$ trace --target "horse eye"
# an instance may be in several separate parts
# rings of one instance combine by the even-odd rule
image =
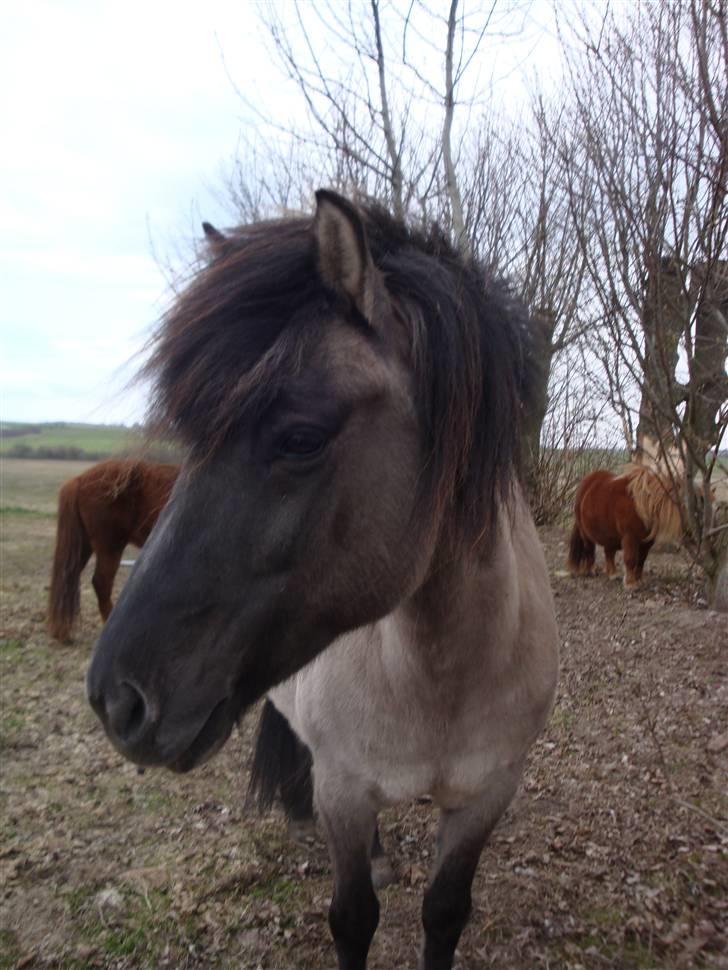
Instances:
[[[322,430],[311,428],[293,430],[282,436],[277,447],[278,452],[281,457],[306,459],[315,457],[323,451],[328,441],[327,435]]]

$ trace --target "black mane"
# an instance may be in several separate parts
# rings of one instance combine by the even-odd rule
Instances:
[[[412,326],[413,364],[425,451],[429,458],[422,477],[424,498],[475,536],[487,529],[500,500],[507,498],[518,465],[521,412],[530,403],[535,367],[528,317],[502,281],[489,279],[481,264],[458,253],[436,225],[429,232],[412,228],[374,204],[361,207],[373,260]],[[318,276],[311,218],[297,218],[244,226],[232,232],[178,298],[153,339],[151,357],[142,374],[153,380],[152,426],[173,431],[195,449],[213,450],[245,415],[265,405],[284,384],[304,329],[299,325],[310,313],[322,313],[333,299]]]

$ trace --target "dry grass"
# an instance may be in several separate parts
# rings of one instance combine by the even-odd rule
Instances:
[[[55,516],[57,505],[57,495],[60,487],[64,482],[89,468],[94,463],[86,461],[68,461],[29,459],[10,459],[0,456],[0,508],[16,511],[25,510]]]
[[[631,596],[604,578],[575,581],[563,575],[564,536],[559,529],[545,533],[562,633],[563,668],[558,702],[548,730],[533,752],[523,790],[486,851],[477,877],[473,918],[460,946],[460,968],[641,968],[726,967],[727,814],[724,790],[728,753],[728,623],[702,608],[699,592],[677,555],[652,554],[644,588]],[[326,917],[330,886],[327,857],[321,845],[307,853],[286,843],[280,817],[250,818],[242,810],[252,717],[212,763],[184,778],[154,771],[140,775],[111,750],[84,699],[83,678],[98,624],[89,583],[84,584],[80,638],[74,647],[59,647],[45,637],[44,610],[54,524],[49,517],[10,514],[2,517],[0,632],[0,968],[268,968],[333,967]],[[432,851],[433,813],[427,804],[414,804],[386,814],[382,831],[400,880],[381,895],[382,914],[369,965],[375,970],[415,965],[421,898]]]

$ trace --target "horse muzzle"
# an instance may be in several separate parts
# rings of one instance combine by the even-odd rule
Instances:
[[[108,737],[116,749],[130,761],[143,766],[163,766],[177,772],[186,772],[212,757],[223,745],[231,733],[236,717],[231,698],[224,697],[211,704],[201,699],[188,705],[183,715],[175,717],[172,711],[164,711],[158,699],[130,680],[105,685],[98,676],[92,664],[87,677],[87,696],[91,706],[101,721]]]

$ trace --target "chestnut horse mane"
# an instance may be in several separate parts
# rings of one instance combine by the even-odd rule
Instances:
[[[683,528],[680,507],[675,495],[675,486],[669,478],[646,466],[638,465],[628,465],[623,476],[628,479],[627,489],[634,503],[636,512],[649,531],[648,540],[668,542],[677,542],[682,538]]]
[[[139,460],[122,458],[120,459],[110,459],[105,463],[109,472],[108,481],[109,486],[108,491],[108,497],[111,501],[115,501],[119,496],[127,490],[135,474],[141,469],[143,471],[144,463]]]
[[[448,509],[453,522],[469,534],[480,535],[493,521],[500,501],[508,501],[519,462],[521,417],[534,395],[538,363],[528,316],[503,282],[490,278],[482,264],[459,253],[436,225],[428,232],[408,226],[375,204],[359,205],[374,265],[381,271],[389,293],[411,334],[412,363],[426,466],[421,477],[421,499],[429,508]],[[310,216],[246,225],[224,237],[224,244],[210,248],[209,257],[174,302],[151,342],[151,356],[141,375],[152,382],[151,426],[182,438],[198,461],[208,460],[236,427],[264,412],[295,373],[303,345],[313,336],[308,322],[324,321],[336,311],[374,340],[377,334],[327,290],[317,271],[316,245]]]

